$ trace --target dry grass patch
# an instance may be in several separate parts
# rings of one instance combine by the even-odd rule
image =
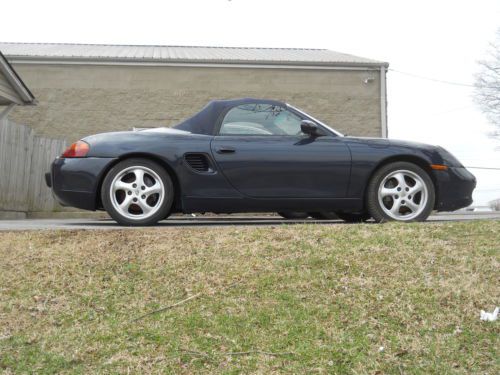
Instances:
[[[0,368],[7,373],[24,372],[50,373],[127,372],[194,373],[286,373],[499,373],[499,322],[487,323],[479,321],[479,309],[493,309],[499,302],[500,221],[467,223],[360,225],[297,225],[260,228],[238,228],[154,229],[126,231],[72,231],[0,233]],[[191,297],[196,297],[170,309],[136,319],[148,313]]]

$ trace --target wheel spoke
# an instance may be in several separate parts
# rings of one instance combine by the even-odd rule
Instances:
[[[388,196],[392,196],[398,193],[396,188],[389,188],[383,187],[380,192],[381,196],[384,197]]]
[[[126,192],[132,188],[132,185],[128,183],[127,183],[120,180],[116,181],[113,187],[113,191],[115,192],[121,190]]]
[[[420,207],[419,205],[414,202],[412,202],[414,201],[410,199],[406,201],[406,205],[412,212],[416,212]]]
[[[134,182],[137,184],[143,184],[144,182],[144,171],[141,169],[134,169],[133,172],[136,178],[136,179]]]
[[[119,204],[119,207],[123,210],[128,212],[128,208],[129,208],[132,202],[132,196],[130,195],[126,195],[125,199]]]
[[[406,183],[403,173],[397,173],[393,176],[398,182],[398,183],[397,187],[401,187],[399,188],[403,189],[407,186]]]
[[[148,187],[143,191],[143,195],[144,194],[149,197],[149,196],[153,194],[160,193],[162,189],[160,185],[157,183],[155,183],[155,185]]]
[[[149,213],[154,207],[149,206],[145,200],[139,200],[137,203],[142,210],[145,215]]]
[[[408,194],[413,195],[417,194],[417,193],[422,191],[423,187],[423,185],[420,181],[416,180],[414,186],[410,187],[410,189],[408,192]]]
[[[399,200],[394,200],[393,203],[393,205],[390,210],[394,215],[400,215],[401,201]]]

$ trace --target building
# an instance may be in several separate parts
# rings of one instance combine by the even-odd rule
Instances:
[[[386,105],[386,77],[387,63],[327,50],[310,49],[196,47],[102,45],[0,43],[0,49],[22,77],[37,98],[38,106],[15,107],[9,116],[16,122],[30,126],[39,135],[73,141],[89,134],[142,127],[171,126],[199,110],[211,99],[246,97],[259,97],[276,99],[288,102],[306,111],[344,133],[363,136],[387,136]]]

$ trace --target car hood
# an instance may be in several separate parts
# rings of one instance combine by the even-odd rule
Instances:
[[[433,145],[417,142],[402,140],[379,138],[357,137],[344,137],[347,141],[354,144],[358,143],[367,144],[373,147],[396,148],[400,151],[403,149],[412,155],[416,151],[420,152],[429,156],[430,159],[439,164],[443,163],[449,166],[458,167],[463,167],[462,163],[452,154],[441,146]]]

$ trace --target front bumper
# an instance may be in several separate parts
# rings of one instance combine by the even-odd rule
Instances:
[[[475,176],[463,167],[450,167],[445,171],[434,171],[434,175],[437,186],[437,194],[436,198],[435,209],[439,211],[452,211],[469,206],[473,202],[472,195],[477,183]]]
[[[104,176],[116,159],[114,158],[56,158],[51,166],[51,171],[45,175],[46,185],[52,188],[53,195],[60,204],[64,206],[68,206],[88,210],[96,210],[100,185]]]

